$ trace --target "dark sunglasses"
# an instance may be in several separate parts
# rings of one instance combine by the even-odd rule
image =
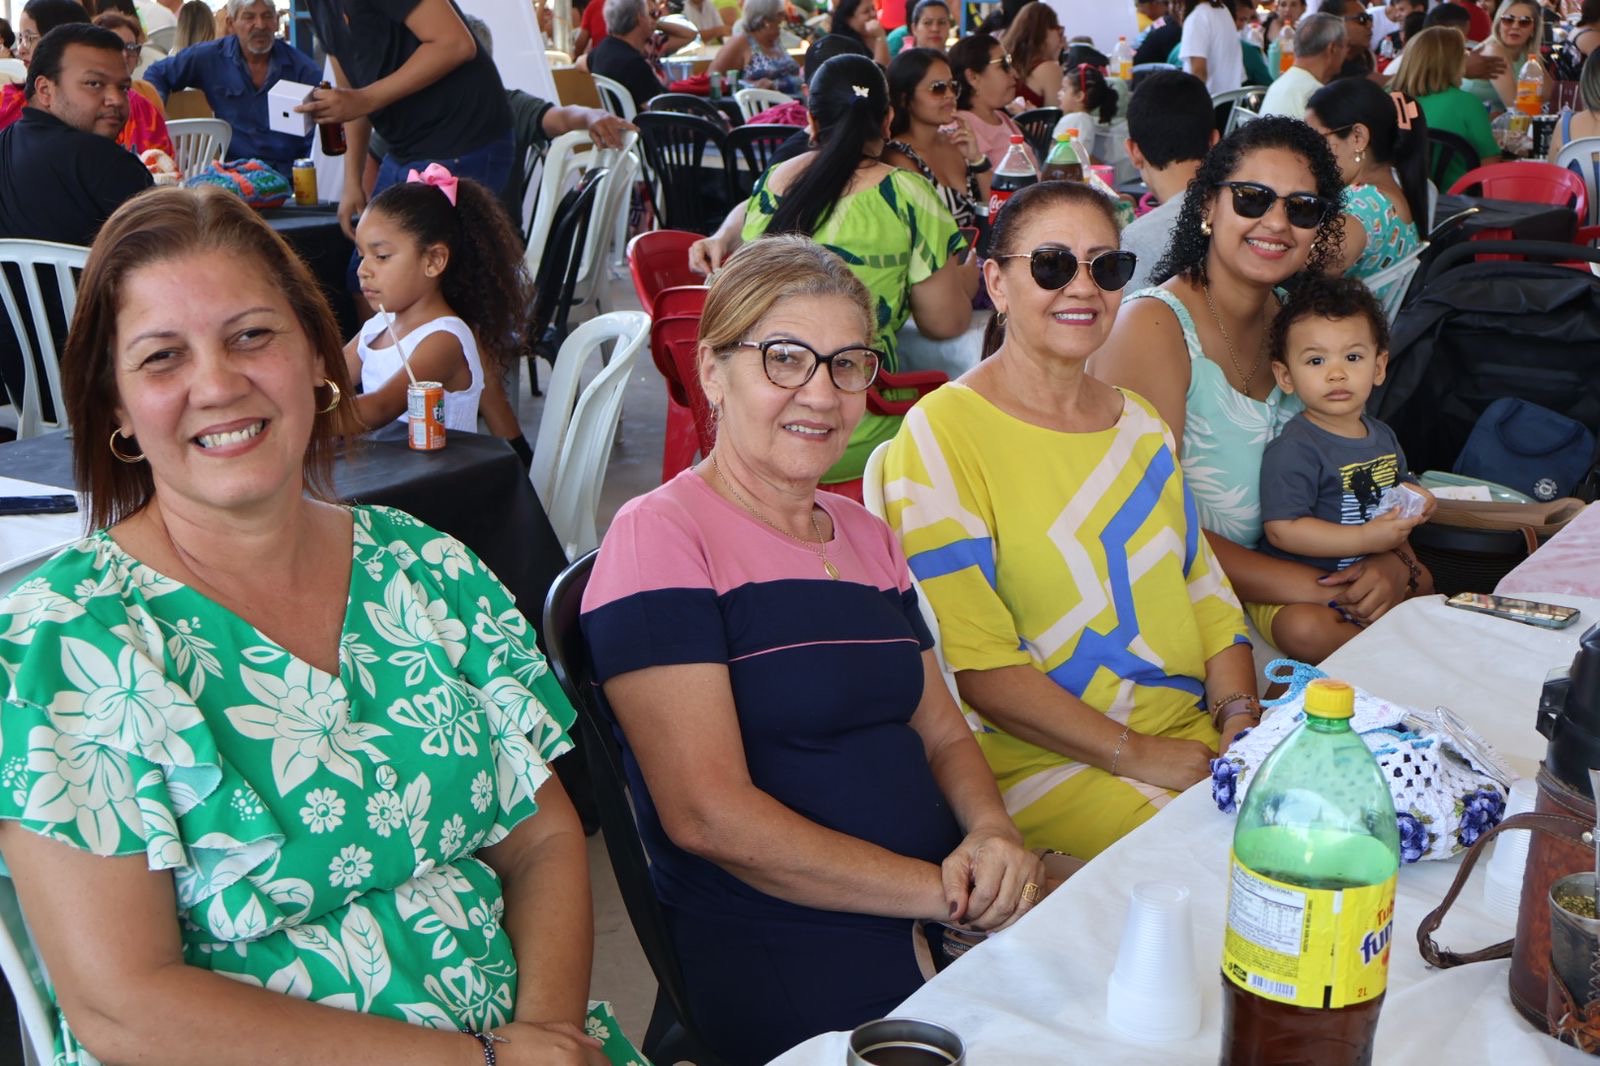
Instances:
[[[1526,28],[1534,25],[1535,19],[1529,16],[1522,16],[1504,15],[1499,20],[1502,25],[1513,25]]]
[[[992,59],[984,66],[994,65],[998,65],[1000,69],[1007,72],[1011,72],[1011,57],[1008,55],[1003,55],[996,59]]]
[[[1002,260],[1024,258],[1030,260],[1030,273],[1036,284],[1045,291],[1057,291],[1069,285],[1077,276],[1081,261],[1072,250],[1055,247],[1042,247],[1027,253],[1008,254],[995,257]],[[1102,291],[1121,291],[1133,277],[1137,262],[1135,253],[1125,250],[1108,250],[1095,256],[1087,262],[1090,278]]]
[[[1346,21],[1351,21],[1362,26],[1370,26],[1373,20],[1370,14],[1364,11],[1357,14],[1343,16]]]
[[[1219,182],[1219,187],[1229,188],[1232,193],[1233,211],[1241,217],[1252,220],[1262,218],[1280,198],[1284,203],[1286,217],[1291,225],[1300,229],[1314,229],[1320,226],[1329,214],[1331,206],[1327,200],[1310,193],[1293,193],[1282,196],[1268,186],[1248,181]]]
[[[936,80],[928,84],[927,89],[930,94],[937,96],[942,96],[948,94],[955,94],[957,91],[957,86],[954,80]]]
[[[137,55],[141,54],[143,45],[136,43],[124,43],[122,48],[125,53],[131,55]]]

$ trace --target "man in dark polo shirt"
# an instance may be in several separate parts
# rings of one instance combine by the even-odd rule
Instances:
[[[149,173],[139,159],[114,141],[127,118],[130,80],[122,61],[122,39],[109,30],[86,24],[69,24],[50,31],[35,47],[25,89],[27,104],[18,121],[0,132],[0,237],[27,238],[88,246],[108,216],[124,201],[153,184]]]

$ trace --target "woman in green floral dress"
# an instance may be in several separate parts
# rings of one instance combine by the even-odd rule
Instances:
[[[169,189],[136,198],[109,220],[90,255],[63,364],[79,484],[88,492],[91,535],[44,566],[0,604],[0,847],[49,974],[56,1006],[56,1062],[273,1063],[625,1063],[635,1056],[606,1012],[586,1009],[592,935],[583,834],[548,761],[568,748],[569,708],[508,593],[466,547],[395,510],[327,503],[344,368],[336,328],[309,272],[249,208],[225,193]]]

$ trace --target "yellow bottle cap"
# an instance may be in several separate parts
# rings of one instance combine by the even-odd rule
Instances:
[[[1318,679],[1310,682],[1305,691],[1304,707],[1307,714],[1329,719],[1347,719],[1353,717],[1353,688],[1347,683],[1331,679]]]

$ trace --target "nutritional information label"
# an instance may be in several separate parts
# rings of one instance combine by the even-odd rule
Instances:
[[[1229,905],[1228,926],[1236,934],[1270,951],[1293,957],[1299,957],[1305,923],[1306,893],[1282,888],[1259,878],[1236,862],[1232,867],[1232,888]]]

